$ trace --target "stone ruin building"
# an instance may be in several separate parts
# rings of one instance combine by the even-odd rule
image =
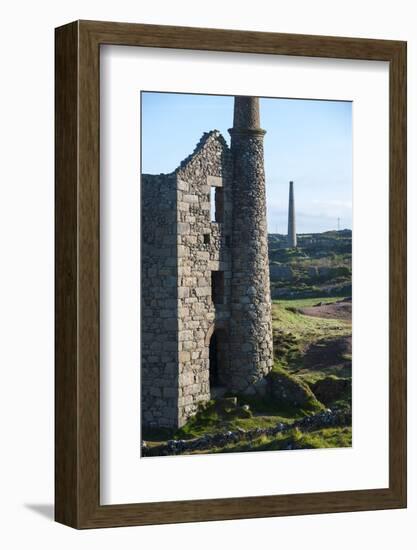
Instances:
[[[230,149],[220,133],[215,130],[204,134],[192,154],[171,174],[151,175],[143,174],[141,185],[142,220],[141,277],[141,389],[142,425],[146,427],[181,427],[200,405],[225,393],[254,395],[264,393],[266,385],[265,375],[271,370],[273,363],[271,306],[269,277],[263,142],[265,131],[260,128],[259,98],[237,96],[234,101],[234,117]]]

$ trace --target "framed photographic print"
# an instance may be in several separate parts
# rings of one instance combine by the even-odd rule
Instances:
[[[397,508],[406,507],[406,43],[393,41],[83,21],[56,28],[56,521],[78,528],[90,528]]]

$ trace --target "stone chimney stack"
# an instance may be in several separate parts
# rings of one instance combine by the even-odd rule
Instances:
[[[266,132],[260,127],[259,98],[236,96],[234,104],[234,125],[229,131],[231,135],[231,148],[233,163],[233,196],[232,251],[231,310],[230,329],[230,360],[231,390],[244,393],[264,393],[266,384],[264,378],[273,366],[272,328],[267,229],[263,140]]]
[[[289,199],[288,222],[288,248],[294,248],[297,246],[296,225],[295,215],[294,194],[293,181],[289,181]]]

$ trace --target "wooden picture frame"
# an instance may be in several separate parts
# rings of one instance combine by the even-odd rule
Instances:
[[[77,528],[91,528],[308,514],[401,508],[406,507],[406,42],[394,41],[253,32],[89,21],[77,21],[56,29],[56,348],[56,403],[55,407],[56,465],[56,521]],[[100,401],[99,310],[99,67],[100,46],[106,44],[314,57],[389,61],[390,110],[389,129],[389,232],[389,484],[388,488],[317,493],[115,505],[100,505],[99,490]]]

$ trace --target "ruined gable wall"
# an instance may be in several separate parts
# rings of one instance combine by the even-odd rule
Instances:
[[[226,246],[226,235],[231,235],[232,204],[231,189],[231,165],[230,152],[222,136],[216,131],[204,135],[193,154],[183,162],[177,172],[178,238],[178,304],[179,372],[178,389],[179,425],[183,425],[188,417],[196,411],[199,403],[207,401],[210,397],[209,376],[209,345],[210,331],[214,323],[222,322],[227,324],[230,314],[230,280],[231,274],[230,243]],[[211,223],[210,218],[210,188],[212,183],[223,186],[224,214],[222,223]],[[224,304],[215,306],[211,294],[211,270],[225,272]],[[209,242],[205,241],[204,235],[209,235]]]

